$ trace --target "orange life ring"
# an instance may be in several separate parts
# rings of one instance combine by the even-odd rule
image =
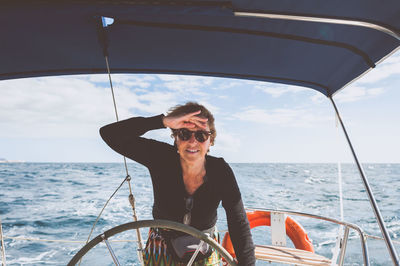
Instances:
[[[291,217],[287,216],[285,221],[286,233],[293,243],[296,249],[306,250],[314,253],[314,249],[312,244],[306,232],[302,226],[293,219]],[[250,224],[250,228],[261,226],[271,226],[271,217],[270,212],[262,211],[255,211],[251,212],[247,212],[247,217]],[[232,255],[233,258],[236,258],[231,239],[228,231],[223,238],[222,246]]]

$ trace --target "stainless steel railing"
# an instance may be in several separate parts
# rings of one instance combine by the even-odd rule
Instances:
[[[364,265],[369,266],[369,259],[367,245],[366,240],[367,236],[364,232],[358,225],[334,219],[327,217],[317,215],[301,212],[286,210],[271,209],[259,208],[246,208],[246,210],[251,211],[265,211],[269,212],[285,214],[289,215],[306,217],[325,221],[344,226],[345,230],[344,229],[344,234],[343,241],[340,248],[339,261],[338,265],[342,266],[344,262],[344,258],[348,240],[349,234],[349,230],[351,229],[355,230],[358,234],[360,238],[363,257]]]

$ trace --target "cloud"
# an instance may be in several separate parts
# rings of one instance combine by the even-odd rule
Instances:
[[[395,75],[399,75],[400,73],[400,50],[396,53],[388,58],[380,64],[374,69],[370,71],[364,76],[358,80],[357,79],[357,84],[367,84],[376,83],[383,80]]]
[[[218,134],[215,143],[215,145],[210,147],[210,154],[214,156],[221,157],[225,157],[226,161],[230,161],[234,160],[235,156],[237,156],[237,153],[240,152],[241,146],[241,142],[240,138],[236,136],[222,130],[218,130]]]
[[[312,102],[317,103],[321,103],[325,101],[326,101],[327,97],[321,93],[319,92],[315,92],[315,93],[311,98]]]
[[[287,93],[294,93],[306,91],[309,91],[310,89],[298,86],[286,85],[272,85],[267,83],[263,83],[263,84],[253,86],[255,87],[255,88],[264,92],[270,95],[275,98],[279,97]]]
[[[350,86],[346,88],[337,93],[334,97],[335,100],[339,102],[354,102],[359,100],[376,96],[381,94],[385,92],[383,88],[368,88],[360,86]]]
[[[74,76],[67,76],[23,79],[2,81],[0,87],[2,94],[0,98],[0,127],[7,129],[0,132],[0,137],[90,137],[97,136],[99,126],[116,121],[112,97],[107,75],[93,75],[87,76],[78,75]],[[184,76],[178,76],[158,75],[167,80],[164,85],[159,81],[158,76],[142,75],[113,75],[115,99],[120,120],[136,115],[152,115],[164,113],[171,107],[194,99],[198,102],[205,105],[214,113],[218,113],[219,108],[208,101],[209,96],[204,92],[215,80],[211,78]],[[194,92],[189,89],[194,87]]]
[[[335,94],[334,97],[338,102],[354,102],[363,99],[374,97],[382,94],[386,91],[381,87],[383,82],[390,82],[390,78],[396,75],[400,75],[400,50],[375,68],[370,71],[364,76],[359,79],[354,83]]]
[[[152,75],[138,75],[116,74],[112,74],[112,81],[114,86],[117,87],[121,85],[126,86],[133,88],[148,88],[151,86],[151,82],[157,79]],[[109,84],[109,78],[107,74],[95,74],[97,75],[81,76],[81,78],[89,81],[89,82]]]
[[[5,129],[0,132],[0,137],[90,137],[97,136],[98,128],[102,125],[116,120],[110,89],[107,82],[99,83],[105,76],[98,75],[88,77],[80,76],[36,78],[2,81],[0,85],[1,94],[0,101],[0,126]],[[144,113],[156,114],[164,112],[173,104],[177,103],[179,99],[179,94],[168,91],[153,92],[149,91],[137,93],[124,83],[128,79],[128,85],[133,80],[120,76],[120,86],[114,90],[119,117],[121,119]]]
[[[210,89],[215,90],[225,90],[230,89],[236,87],[243,87],[244,84],[242,79],[241,81],[238,80],[233,80],[226,78],[217,78],[215,79],[219,81],[217,84],[212,84],[214,85],[210,86]]]
[[[166,88],[172,91],[177,92],[183,97],[189,95],[195,95],[199,97],[206,97],[209,95],[205,93],[205,90],[209,88],[214,81],[214,79],[210,77],[183,76],[159,75],[158,74],[158,78],[163,82],[162,87]]]
[[[88,136],[97,131],[98,125],[104,121],[109,121],[113,119],[112,106],[112,102],[109,95],[109,89],[97,86],[86,80],[75,77],[50,77],[46,78],[38,78],[4,81],[0,83],[0,89],[3,95],[0,99],[0,104],[2,107],[0,113],[0,119],[2,126],[7,130],[2,130],[1,136],[49,137],[50,136]]]
[[[238,153],[241,147],[241,138],[232,131],[228,129],[230,125],[226,125],[222,117],[216,117],[215,125],[217,132],[217,136],[215,141],[215,145],[210,148],[210,155],[225,157],[228,161],[234,159],[232,155]]]
[[[189,76],[179,75],[156,75],[162,81],[162,86],[172,91],[180,92],[181,97],[190,96],[201,97],[196,102],[210,98],[209,91],[221,91],[236,87],[242,86],[247,83],[244,81],[233,80],[226,78],[222,78],[202,76]],[[228,97],[225,95],[220,95],[220,94],[216,97]]]
[[[317,114],[316,113],[306,109],[288,109],[278,108],[280,109],[267,110],[255,108],[249,108],[233,115],[233,117],[239,120],[271,125],[277,125],[291,127],[306,127],[314,125],[317,123],[332,121],[333,117]]]

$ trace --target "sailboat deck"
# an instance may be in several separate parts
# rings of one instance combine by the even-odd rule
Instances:
[[[303,265],[331,265],[331,260],[323,256],[307,251],[292,248],[275,246],[256,245],[255,250],[255,254],[257,259],[272,262],[276,262],[288,264]]]

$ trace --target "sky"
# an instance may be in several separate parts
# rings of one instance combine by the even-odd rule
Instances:
[[[170,107],[190,101],[195,101],[206,106],[215,115],[217,134],[215,146],[211,147],[210,155],[225,158],[228,162],[267,163],[283,162],[318,163],[354,162],[341,129],[337,127],[334,110],[328,98],[316,91],[307,88],[254,81],[223,78],[169,75],[116,74],[112,78],[120,120],[135,116],[152,116],[167,112]],[[68,76],[33,78],[0,81],[0,157],[11,161],[42,162],[122,162],[123,158],[104,144],[98,133],[100,127],[116,120],[109,83],[107,75],[76,75]],[[400,163],[400,50],[364,76],[339,92],[334,97],[358,156],[361,162]],[[146,133],[145,137],[172,143],[169,129],[161,129]]]

